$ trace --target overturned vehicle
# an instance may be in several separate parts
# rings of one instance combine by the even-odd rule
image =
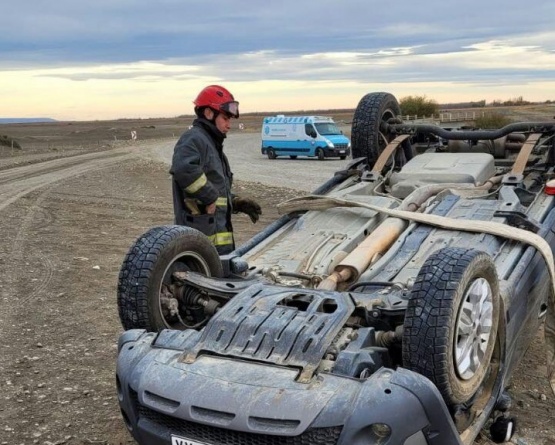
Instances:
[[[126,331],[120,336],[117,369],[117,389],[123,419],[138,444],[207,445],[326,444],[351,445],[386,444],[425,445],[470,444],[489,422],[495,442],[509,441],[513,430],[509,397],[505,390],[516,366],[547,315],[546,332],[553,333],[553,257],[555,213],[555,123],[515,123],[498,130],[459,130],[400,121],[398,101],[389,93],[371,93],[361,98],[352,123],[353,162],[308,196],[281,203],[282,216],[230,255],[220,257],[206,237],[191,227],[159,226],[146,232],[131,246],[120,271],[118,290],[119,315]]]

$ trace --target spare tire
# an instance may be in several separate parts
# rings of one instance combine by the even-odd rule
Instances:
[[[373,166],[381,153],[390,141],[394,139],[394,136],[382,133],[380,130],[380,125],[400,115],[400,107],[398,101],[392,94],[384,92],[377,92],[367,94],[359,101],[353,117],[351,132],[352,155],[353,159],[362,157],[366,158],[370,167]]]
[[[180,317],[170,313],[167,307],[168,298],[172,298],[170,291],[172,282],[172,273],[180,271],[194,271],[208,276],[223,277],[223,269],[217,250],[206,236],[197,230],[186,226],[168,225],[154,227],[138,238],[129,250],[123,261],[118,278],[117,301],[120,319],[124,329],[145,329],[149,331],[159,331],[163,329],[184,329],[188,328]],[[179,303],[178,310],[182,312],[181,302],[174,299],[174,303]]]

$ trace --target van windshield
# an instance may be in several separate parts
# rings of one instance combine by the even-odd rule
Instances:
[[[337,135],[342,134],[341,132],[335,124],[336,123],[316,123],[314,124],[317,130],[320,135]]]

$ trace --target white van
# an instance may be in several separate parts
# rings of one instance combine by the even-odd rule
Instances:
[[[279,115],[271,117],[264,117],[261,134],[262,141],[261,150],[263,155],[267,155],[269,159],[274,159],[279,156],[288,156],[292,159],[302,156],[316,157],[321,160],[327,157],[338,157],[343,160],[350,155],[351,147],[350,140],[339,129],[331,117],[317,116],[292,116]]]

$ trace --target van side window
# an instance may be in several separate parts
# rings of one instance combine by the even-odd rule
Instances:
[[[305,132],[308,136],[313,137],[313,138],[317,136],[317,134],[312,124],[305,124]]]

